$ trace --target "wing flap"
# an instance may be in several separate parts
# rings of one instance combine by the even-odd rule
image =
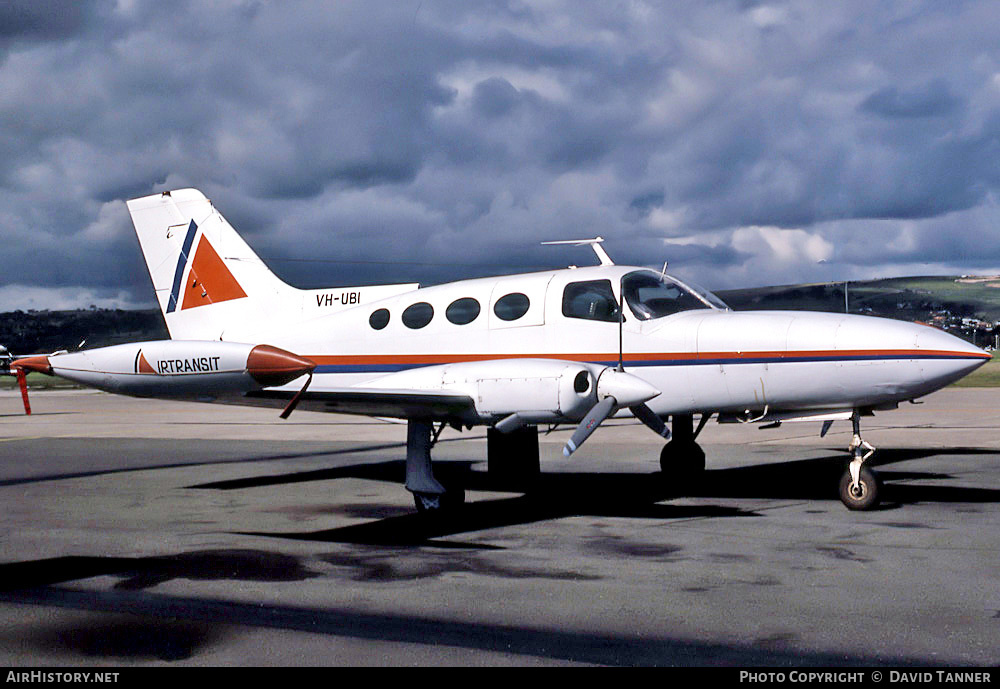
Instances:
[[[850,420],[854,409],[825,409],[782,411],[772,411],[763,416],[748,420],[745,414],[725,413],[719,415],[718,422],[722,424],[735,423],[760,423],[764,424],[794,422],[821,422],[841,420]]]
[[[300,410],[394,418],[474,423],[478,420],[473,399],[467,395],[456,393],[407,389],[381,389],[349,387],[313,391],[309,390],[302,394],[298,404]],[[255,400],[267,406],[285,406],[296,393],[288,390],[267,389],[246,394],[247,400]]]

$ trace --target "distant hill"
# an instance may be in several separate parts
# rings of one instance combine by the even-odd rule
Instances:
[[[850,282],[847,287],[849,312],[930,323],[984,346],[995,342],[998,332],[996,327],[1000,317],[1000,276],[984,276],[941,277],[933,276]],[[0,343],[15,353],[51,352],[61,349],[75,349],[85,340],[85,349],[131,341],[166,339],[168,335],[160,310],[89,309],[73,311],[19,311],[0,313]],[[720,291],[718,295],[736,310],[803,310],[844,312],[844,283],[815,283]]]
[[[909,321],[919,321],[937,326],[984,346],[995,342],[1000,314],[1000,276],[928,276],[850,282],[847,286],[848,297],[847,304],[850,313],[879,316]],[[791,285],[721,291],[718,295],[736,310],[805,310],[845,313],[845,284],[840,282]]]
[[[159,309],[140,310],[90,309],[63,311],[17,311],[0,313],[0,343],[16,354],[56,351],[62,349],[74,350],[85,340],[84,348],[91,348],[133,341],[165,339],[169,337]]]
[[[947,310],[956,315],[968,317],[977,316],[985,320],[1000,321],[1000,276],[976,277],[971,276],[955,277],[932,276],[922,277],[892,278],[848,283],[849,308],[851,313],[866,313],[875,312],[892,317],[913,320],[910,316],[926,314],[935,311]],[[777,286],[723,291],[717,293],[738,310],[754,309],[802,309],[844,312],[844,282]]]

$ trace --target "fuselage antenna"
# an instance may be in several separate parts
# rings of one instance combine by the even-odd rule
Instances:
[[[592,239],[564,240],[542,242],[541,245],[574,245],[578,246],[589,245],[597,256],[602,266],[611,266],[615,265],[612,260],[600,244],[604,242],[603,238],[599,236]]]

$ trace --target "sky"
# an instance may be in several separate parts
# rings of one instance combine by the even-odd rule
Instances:
[[[594,263],[588,248],[539,246],[542,241],[601,236],[616,263],[654,266],[713,289],[910,275],[1000,273],[1000,6],[995,2],[738,0],[645,1],[521,0],[262,1],[6,0],[0,4],[0,310],[154,306],[155,301],[124,201],[182,186],[201,188],[277,274],[298,288],[446,280]]]

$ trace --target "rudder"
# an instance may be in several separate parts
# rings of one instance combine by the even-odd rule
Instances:
[[[194,189],[181,189],[130,200],[127,204],[166,324],[173,339],[224,339],[225,330],[281,311],[280,302],[294,297],[299,291],[283,282],[273,274],[201,192]]]

